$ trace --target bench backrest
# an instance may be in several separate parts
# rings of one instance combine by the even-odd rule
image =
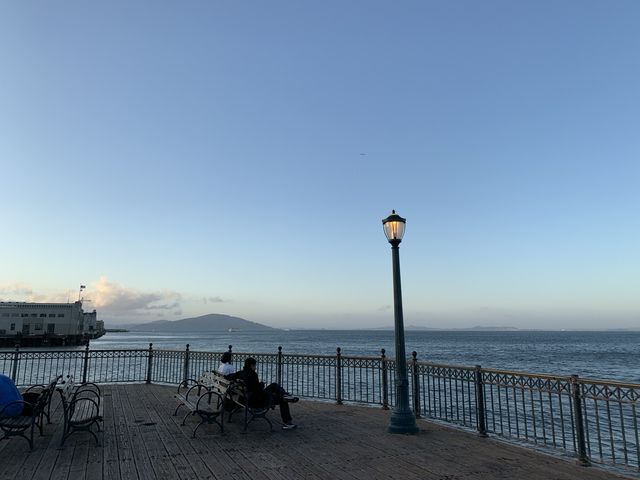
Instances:
[[[61,394],[64,403],[67,404],[71,401],[76,389],[76,385],[74,381],[73,376],[68,375],[64,380],[58,383],[56,387]]]
[[[209,390],[214,391],[222,396],[224,396],[231,382],[231,381],[225,379],[223,375],[217,372],[214,371],[210,372],[204,372],[199,379],[198,383],[208,388]]]
[[[243,381],[238,379],[232,383],[227,391],[227,396],[240,407],[246,407],[246,401],[247,395],[246,386]]]

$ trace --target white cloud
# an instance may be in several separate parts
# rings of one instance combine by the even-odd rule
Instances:
[[[3,301],[5,297],[8,299],[14,296],[24,297],[33,295],[33,290],[29,285],[22,283],[13,283],[11,284],[4,284],[0,285],[0,294]]]
[[[163,312],[169,312],[180,315],[183,298],[179,292],[168,290],[149,292],[142,291],[134,288],[126,287],[110,281],[105,277],[101,277],[98,281],[92,283],[86,292],[86,297],[91,300],[91,307],[98,309],[101,315],[114,316],[135,316],[158,315]]]
[[[104,276],[98,280],[88,284],[82,295],[85,303],[84,309],[98,309],[99,316],[128,318],[143,316],[162,316],[166,314],[174,316],[181,315],[183,311],[182,307],[183,297],[180,293],[172,290],[146,291],[124,286],[110,281]],[[22,283],[0,284],[0,301],[54,302],[64,303],[77,300],[78,290],[69,290],[52,293],[47,295],[36,293],[30,285]],[[218,297],[210,297],[208,301],[223,301]]]
[[[219,296],[215,296],[217,297],[203,297],[202,300],[204,304],[211,303],[221,303],[225,301]]]

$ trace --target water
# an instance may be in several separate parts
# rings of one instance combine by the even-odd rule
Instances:
[[[407,355],[416,350],[419,360],[446,364],[470,366],[479,364],[483,367],[560,375],[578,374],[582,377],[613,380],[640,384],[640,332],[595,332],[527,331],[491,332],[473,331],[407,331],[405,335]],[[157,349],[184,349],[187,342],[192,350],[209,351],[224,351],[230,344],[236,352],[276,353],[279,344],[285,353],[298,353],[334,355],[337,347],[341,347],[343,356],[379,356],[381,348],[385,348],[387,357],[394,357],[394,335],[392,331],[299,330],[279,331],[268,332],[188,333],[177,334],[136,332],[111,333],[91,342],[92,349],[147,348],[151,341]]]

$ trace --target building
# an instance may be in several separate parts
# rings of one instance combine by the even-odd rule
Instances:
[[[95,309],[91,312],[84,312],[83,315],[84,316],[83,323],[83,333],[88,334],[92,334],[96,332],[97,326],[97,314]]]
[[[21,302],[0,302],[0,346],[12,346],[18,344],[22,346],[61,345],[77,345],[85,343],[89,338],[97,338],[104,334],[104,329],[98,329],[96,311],[90,312],[84,312],[82,308],[82,302],[78,301],[73,303],[43,303]]]

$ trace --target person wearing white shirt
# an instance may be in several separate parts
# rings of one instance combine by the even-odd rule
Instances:
[[[221,363],[218,368],[218,372],[224,376],[230,375],[236,372],[235,366],[231,363],[232,361],[232,356],[231,352],[227,351],[222,355],[221,359]]]

